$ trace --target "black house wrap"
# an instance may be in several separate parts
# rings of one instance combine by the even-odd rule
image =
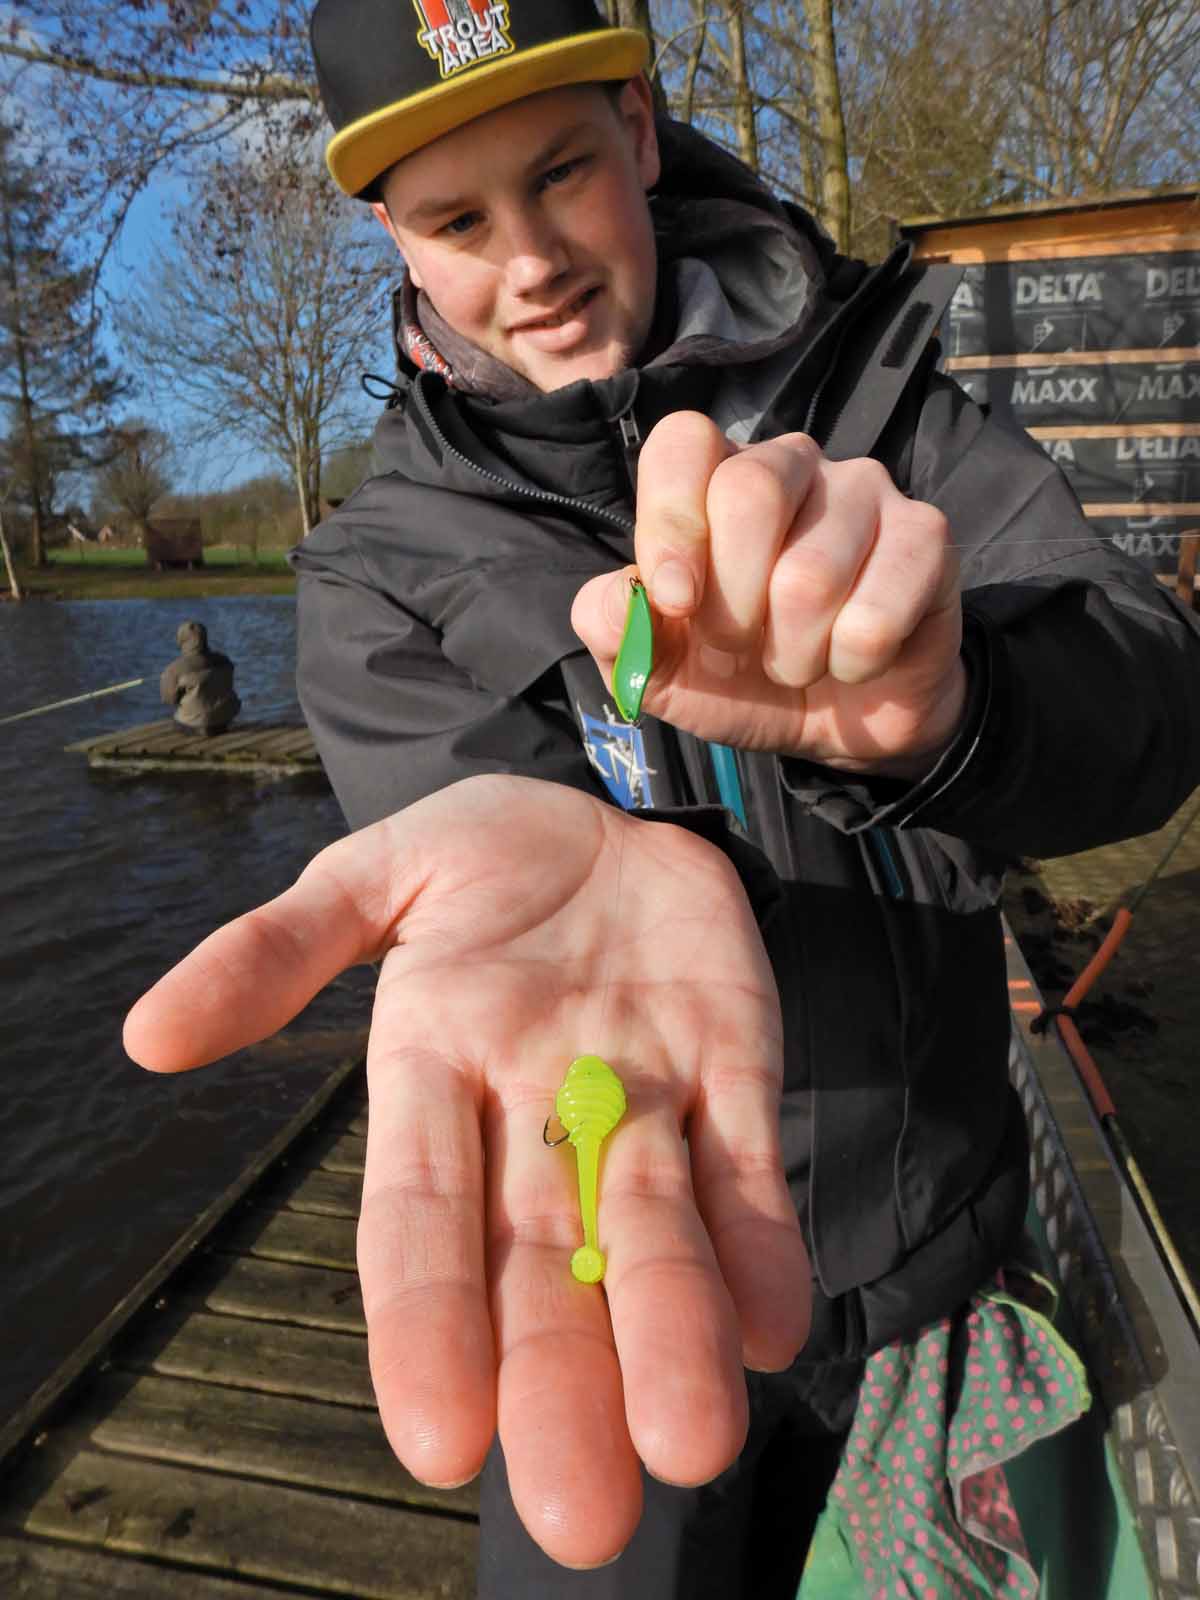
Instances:
[[[965,275],[941,328],[946,370],[998,420],[1029,432],[1066,473],[1095,532],[1161,574],[1176,570],[1182,533],[1200,529],[1200,191],[1191,189],[1147,197],[1128,196],[904,225],[920,259],[963,263]]]

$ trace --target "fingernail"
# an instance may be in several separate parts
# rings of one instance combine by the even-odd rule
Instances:
[[[628,579],[622,574],[618,574],[605,592],[605,616],[610,625],[620,628],[625,622],[630,592]]]
[[[668,559],[658,566],[654,573],[651,584],[651,597],[658,606],[677,609],[691,607],[695,599],[695,585],[691,570],[682,562]]]

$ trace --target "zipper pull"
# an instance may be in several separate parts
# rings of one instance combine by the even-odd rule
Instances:
[[[637,458],[642,442],[640,431],[635,417],[631,408],[617,419],[622,441],[624,461],[630,485],[631,495],[636,499],[637,475]]]

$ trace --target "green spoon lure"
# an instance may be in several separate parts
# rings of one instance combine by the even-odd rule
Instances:
[[[617,1125],[626,1111],[626,1097],[620,1077],[599,1057],[585,1054],[572,1062],[555,1099],[555,1111],[576,1153],[580,1204],[586,1243],[575,1251],[571,1260],[571,1272],[580,1283],[598,1283],[603,1277],[607,1261],[598,1244],[597,1205],[600,1144]]]
[[[653,667],[653,619],[645,586],[638,577],[630,578],[630,595],[623,634],[613,671],[613,692],[618,710],[627,723],[636,723],[640,716],[643,695]]]

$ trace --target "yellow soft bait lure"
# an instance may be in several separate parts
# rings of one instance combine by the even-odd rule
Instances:
[[[599,1057],[585,1054],[572,1062],[556,1097],[555,1111],[576,1151],[580,1202],[585,1242],[571,1257],[571,1271],[578,1281],[597,1284],[604,1276],[606,1260],[598,1245],[597,1206],[600,1144],[617,1125],[626,1111],[626,1097],[620,1077]]]

